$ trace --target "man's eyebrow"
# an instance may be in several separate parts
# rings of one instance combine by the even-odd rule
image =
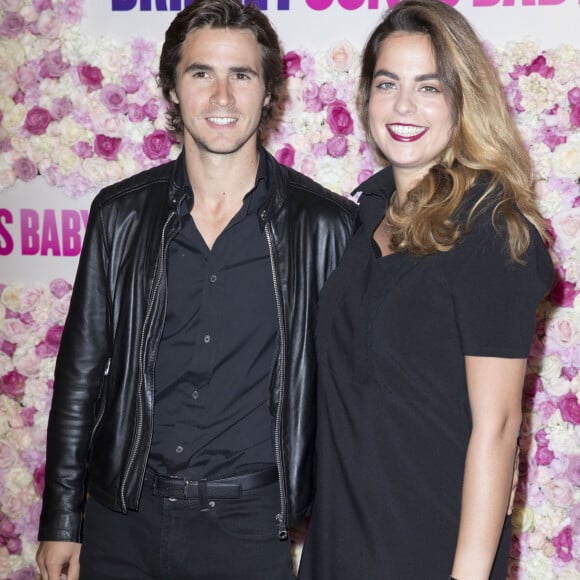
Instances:
[[[398,75],[386,69],[379,69],[374,73],[373,78],[382,77],[386,77],[391,78],[394,80],[400,80]],[[422,82],[432,80],[440,80],[440,75],[437,73],[427,73],[415,77],[414,80],[418,82]]]
[[[187,66],[184,72],[205,71],[210,71],[214,70],[212,66],[202,63],[194,62]],[[253,76],[258,76],[258,72],[251,67],[245,66],[234,66],[229,68],[229,71],[235,73],[242,73],[247,74]]]

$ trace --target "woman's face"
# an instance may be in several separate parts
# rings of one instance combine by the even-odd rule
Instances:
[[[371,135],[379,149],[392,165],[398,188],[410,189],[438,159],[449,143],[452,130],[452,112],[443,89],[438,73],[430,39],[427,35],[397,32],[390,35],[383,41],[376,64],[371,88],[369,106],[369,124]]]

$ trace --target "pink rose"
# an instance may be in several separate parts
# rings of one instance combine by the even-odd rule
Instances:
[[[94,146],[96,154],[106,160],[116,160],[121,144],[121,139],[100,134],[96,136]]]
[[[305,83],[302,92],[302,96],[305,101],[311,100],[312,99],[317,99],[319,92],[318,86],[313,82],[310,81]]]
[[[103,79],[103,75],[101,71],[98,67],[93,67],[86,62],[82,62],[77,66],[77,70],[81,83],[88,87],[88,91],[93,91],[101,88]]]
[[[328,155],[334,158],[338,158],[343,157],[346,153],[348,149],[348,142],[346,138],[342,135],[336,135],[327,141],[327,147]]]
[[[575,425],[580,425],[580,406],[576,394],[572,393],[568,393],[562,397],[558,403],[558,407],[564,420]]]
[[[357,179],[357,184],[361,184],[367,180],[373,175],[373,171],[369,169],[364,169],[359,172]]]
[[[58,38],[61,27],[61,21],[60,16],[55,10],[45,10],[40,15],[35,24],[38,33],[44,37],[54,39]]]
[[[35,489],[38,495],[41,496],[43,492],[45,484],[45,464],[36,468],[33,475]]]
[[[300,70],[301,62],[301,58],[299,54],[294,51],[290,51],[284,55],[283,60],[283,71],[285,76],[288,77],[296,76],[296,75]]]
[[[15,446],[3,441],[0,441],[0,468],[4,474],[9,468],[16,464],[18,458],[18,454],[17,450]]]
[[[293,146],[289,144],[284,144],[282,148],[278,149],[275,154],[275,157],[279,163],[289,167],[293,167],[295,160],[295,150]]]
[[[574,248],[580,244],[580,207],[566,210],[559,213],[552,218],[552,223],[553,231],[557,232],[556,241],[556,245],[564,249],[570,249]]]
[[[150,121],[156,120],[159,115],[159,106],[158,102],[154,99],[149,99],[143,106],[143,111]]]
[[[22,419],[25,427],[30,427],[34,425],[34,417],[37,412],[37,409],[33,407],[26,407],[21,412]]]
[[[146,116],[143,107],[135,103],[129,103],[127,111],[127,115],[128,119],[132,122],[140,122],[144,120]]]
[[[331,53],[330,59],[334,69],[339,72],[343,72],[347,71],[350,67],[352,63],[353,59],[353,53],[347,45],[341,45],[334,48]]]
[[[577,455],[570,458],[570,462],[567,471],[567,476],[569,481],[575,486],[580,487],[580,455]],[[580,532],[580,528],[578,531]],[[580,512],[579,515],[580,518]]]
[[[89,158],[93,156],[93,150],[90,144],[86,142],[78,142],[71,147],[71,148],[74,153],[79,157],[83,159]]]
[[[574,106],[580,104],[580,87],[573,87],[568,93],[568,100],[570,104],[570,105]]]
[[[316,172],[316,165],[313,158],[310,156],[305,156],[303,159],[300,167],[300,171],[304,174],[314,179]]]
[[[574,284],[566,280],[566,271],[561,267],[557,267],[555,274],[555,279],[549,295],[550,300],[557,306],[568,307],[572,307],[574,304],[574,300],[578,293]]]
[[[328,105],[327,116],[327,121],[330,128],[335,135],[347,135],[352,133],[354,127],[352,118],[344,102],[337,100]]]
[[[121,83],[124,90],[129,94],[133,94],[137,92],[141,85],[141,83],[135,74],[124,74],[121,79]]]
[[[70,283],[65,280],[59,278],[51,281],[49,285],[50,291],[52,295],[59,299],[63,297],[71,291],[72,287]]]
[[[52,78],[54,79],[62,77],[70,67],[69,63],[64,62],[62,56],[60,48],[46,52],[40,63],[39,72],[41,78]]]
[[[314,157],[318,158],[326,156],[328,152],[326,143],[322,143],[318,142],[320,143],[315,143],[312,147],[312,153]]]
[[[25,157],[20,157],[13,162],[12,168],[17,178],[23,181],[27,182],[31,180],[38,175],[38,171],[36,165],[29,158]]]
[[[32,0],[33,8],[34,6],[35,11],[39,13],[45,10],[52,9],[53,7],[52,0]]]
[[[536,73],[543,77],[548,79],[553,78],[554,74],[554,68],[547,65],[546,59],[542,54],[535,58],[530,65],[526,66],[527,75],[530,75],[532,73]]]
[[[537,452],[536,450],[535,458],[537,465],[550,465],[554,458],[554,453],[547,447],[538,447]]]
[[[17,13],[13,12],[8,12],[0,25],[0,36],[8,38],[15,38],[23,32],[26,26],[26,22],[23,16]]]
[[[3,340],[0,344],[0,351],[6,354],[7,356],[12,357],[16,349],[16,344],[13,343],[5,340]]]
[[[24,127],[28,132],[34,135],[41,135],[45,133],[48,126],[52,120],[52,116],[48,110],[42,107],[36,106],[29,110],[25,118]]]
[[[323,109],[323,105],[322,101],[318,98],[316,96],[316,98],[308,100],[305,103],[305,110],[308,112],[314,113],[319,112]]]
[[[567,137],[559,135],[552,129],[548,129],[544,137],[543,142],[553,153],[557,146],[563,143],[567,143]]]
[[[535,434],[534,438],[540,447],[541,446],[546,446],[549,444],[549,440],[546,433],[545,429],[541,429]]]
[[[50,111],[53,118],[57,120],[61,120],[70,115],[73,109],[73,105],[71,100],[67,97],[58,97],[60,98],[55,98],[52,102]]]
[[[571,109],[570,115],[570,119],[571,125],[576,127],[580,127],[580,104],[575,104]]]
[[[45,339],[48,343],[54,345],[58,347],[61,341],[63,332],[63,326],[59,325],[54,325],[48,329]]]
[[[574,498],[574,488],[570,482],[560,479],[553,479],[543,486],[544,493],[550,502],[558,507],[567,508],[571,506]]]
[[[327,83],[323,83],[319,89],[319,97],[321,101],[324,105],[327,105],[333,101],[336,97],[336,90],[331,84]]]
[[[20,538],[9,538],[6,543],[6,547],[10,555],[19,555],[22,551],[22,542]]]
[[[6,139],[0,139],[0,153],[6,153],[10,152],[13,148],[9,138],[4,138]],[[2,116],[0,112],[0,124],[2,120]]]
[[[4,375],[0,380],[0,394],[5,394],[9,397],[16,399],[20,398],[24,394],[25,388],[26,377],[15,370],[13,370]]]
[[[143,151],[148,158],[154,160],[166,158],[170,152],[172,142],[168,132],[161,130],[155,130],[154,132],[144,137],[143,144]]]
[[[580,503],[577,503],[568,513],[571,523],[571,528],[575,535],[580,535]]]
[[[101,101],[110,113],[125,113],[127,109],[127,99],[125,90],[121,86],[114,84],[108,84],[101,89],[100,96]]]
[[[558,556],[562,561],[567,562],[571,561],[573,557],[572,552],[572,532],[570,526],[565,526],[561,531],[552,541],[555,548]]]

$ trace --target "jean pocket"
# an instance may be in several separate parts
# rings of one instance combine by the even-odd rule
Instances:
[[[277,529],[276,516],[280,510],[278,483],[253,490],[243,492],[241,499],[216,501],[215,515],[220,527],[224,532],[233,537],[260,540],[271,540],[277,537]]]

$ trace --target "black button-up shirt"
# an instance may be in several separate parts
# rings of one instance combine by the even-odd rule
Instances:
[[[213,478],[246,470],[250,467],[274,462],[269,389],[274,360],[278,350],[278,329],[271,266],[265,235],[259,225],[258,210],[265,205],[270,195],[265,157],[261,154],[255,187],[244,197],[243,205],[209,250],[190,214],[194,196],[191,192],[179,209],[181,229],[169,246],[167,274],[168,291],[166,321],[157,359],[154,428],[148,466],[159,473],[182,476],[192,479]],[[183,163],[183,183],[189,183]]]

